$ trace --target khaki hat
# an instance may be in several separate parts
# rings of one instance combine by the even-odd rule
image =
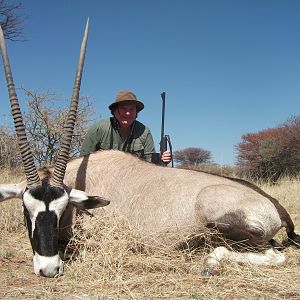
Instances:
[[[108,108],[113,112],[113,111],[116,107],[118,105],[122,103],[136,104],[137,112],[141,111],[144,107],[144,105],[142,102],[138,101],[136,95],[132,92],[127,90],[123,90],[118,93],[115,100]]]

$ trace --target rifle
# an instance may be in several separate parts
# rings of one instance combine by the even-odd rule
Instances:
[[[169,144],[169,148],[171,153],[172,163],[172,168],[173,166],[173,162],[172,147],[169,135],[165,135],[164,133],[164,129],[165,111],[165,99],[166,93],[164,92],[161,93],[162,103],[162,114],[161,131],[160,150],[160,158],[167,149]],[[166,164],[161,161],[161,164],[165,166]]]

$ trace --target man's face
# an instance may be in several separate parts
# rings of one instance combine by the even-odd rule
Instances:
[[[125,127],[126,128],[130,127],[135,120],[137,116],[137,112],[136,107],[134,104],[129,104],[123,103],[125,104],[119,104],[116,108],[114,112],[114,114],[121,127]]]

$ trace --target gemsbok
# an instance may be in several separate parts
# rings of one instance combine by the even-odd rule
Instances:
[[[26,136],[25,129],[15,89],[8,57],[2,28],[0,26],[0,45],[6,77],[9,97],[11,105],[11,109],[26,177],[26,181],[19,184],[12,184],[0,185],[0,202],[12,198],[19,198],[23,200],[23,210],[30,240],[33,252],[33,257],[34,271],[36,275],[48,277],[55,277],[63,273],[63,262],[59,254],[59,226],[60,220],[68,204],[72,203],[82,208],[93,208],[109,204],[109,201],[97,196],[88,196],[85,192],[73,189],[64,185],[63,181],[69,154],[70,146],[77,114],[78,101],[88,34],[88,29],[89,19],[87,22],[81,47],[71,102],[68,116],[64,129],[64,134],[59,153],[56,162],[52,178],[40,178],[36,168],[31,150]]]
[[[300,236],[295,233],[293,221],[288,213],[280,203],[255,185],[240,179],[228,178],[207,173],[159,166],[141,160],[131,154],[113,150],[107,150],[93,153],[70,161],[67,165],[65,177],[65,184],[86,192],[99,195],[110,200],[110,205],[101,210],[96,210],[91,213],[100,218],[102,213],[125,216],[131,226],[140,230],[146,242],[152,244],[157,242],[163,245],[178,248],[200,246],[206,233],[212,231],[219,232],[222,237],[232,241],[243,242],[252,247],[253,251],[232,251],[226,247],[218,245],[207,257],[206,265],[202,271],[202,275],[212,275],[217,273],[221,261],[225,260],[262,265],[275,265],[284,263],[286,257],[276,248],[284,246],[276,242],[273,238],[281,228],[285,227],[288,239],[296,245],[300,244]]]

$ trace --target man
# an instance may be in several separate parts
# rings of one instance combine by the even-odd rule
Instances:
[[[115,100],[109,107],[113,116],[108,119],[101,120],[91,127],[87,133],[80,152],[81,156],[99,150],[117,149],[118,150],[135,154],[139,157],[149,162],[158,162],[152,135],[149,129],[140,122],[136,120],[138,113],[144,108],[144,104],[138,100],[136,96],[133,92],[126,90],[119,92]],[[160,158],[167,165],[171,160],[171,154],[169,151],[165,151]]]

